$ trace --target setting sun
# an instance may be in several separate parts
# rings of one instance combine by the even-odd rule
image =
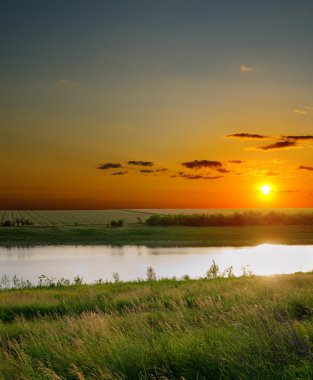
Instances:
[[[260,191],[261,191],[263,195],[267,196],[271,193],[272,189],[270,185],[263,185],[262,187],[261,185]]]

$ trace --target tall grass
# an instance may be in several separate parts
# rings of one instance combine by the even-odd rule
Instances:
[[[313,322],[313,273],[266,277],[222,278],[178,281],[172,280],[84,285],[4,291],[0,292],[0,378],[7,379],[196,379],[309,379],[313,377]]]

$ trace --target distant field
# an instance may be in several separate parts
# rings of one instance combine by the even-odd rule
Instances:
[[[129,211],[143,212],[153,214],[165,214],[165,215],[169,214],[173,215],[184,214],[190,215],[191,214],[209,214],[209,215],[221,213],[227,215],[227,214],[249,212],[249,211],[260,212],[272,212],[270,211],[282,212],[288,214],[300,213],[313,212],[313,208],[264,208],[233,208],[229,209],[225,208],[220,208],[216,209],[212,208],[213,209],[132,209]]]
[[[0,225],[7,221],[14,223],[18,220],[28,221],[35,226],[82,226],[105,225],[113,220],[123,220],[125,225],[137,224],[139,217],[143,223],[150,216],[154,214],[218,214],[216,213],[228,214],[236,212],[255,211],[268,212],[276,209],[189,209],[133,209],[129,210],[56,210],[42,210],[38,211],[20,210],[0,210]],[[285,213],[313,212],[313,209],[279,209]]]
[[[104,225],[111,222],[113,220],[123,220],[125,224],[130,224],[137,223],[139,217],[144,222],[152,213],[142,211],[124,210],[87,210],[61,211],[55,210],[43,211],[7,210],[1,211],[0,209],[0,224],[9,221],[14,224],[18,220],[28,221],[35,226],[62,226],[85,225]]]

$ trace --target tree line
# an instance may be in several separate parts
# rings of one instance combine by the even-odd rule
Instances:
[[[22,219],[17,219],[13,221],[9,220],[6,220],[1,222],[1,227],[18,227],[29,226],[34,225],[34,223],[28,220]]]
[[[289,225],[313,225],[313,213],[302,212],[296,213],[288,213],[273,211],[266,212],[246,211],[248,212],[225,214],[220,213],[214,214],[175,214],[162,215],[156,214],[151,216],[146,220],[145,224],[149,226],[192,226],[196,227],[203,226],[244,226]]]

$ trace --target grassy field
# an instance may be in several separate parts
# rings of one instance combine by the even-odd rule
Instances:
[[[86,210],[62,211],[54,210],[44,211],[40,210],[38,211],[12,210],[0,210],[0,224],[9,221],[14,224],[18,220],[26,220],[30,222],[35,226],[62,226],[85,225],[105,225],[113,220],[123,220],[126,225],[130,224],[137,223],[139,217],[143,221],[152,214],[148,212],[127,210]]]
[[[7,380],[18,379],[184,379],[312,379],[313,372],[313,273],[266,277],[248,277],[207,280],[190,280],[180,281],[170,280],[47,288],[0,291],[0,378]]]
[[[134,225],[121,228],[111,228],[104,226],[80,226],[38,227],[34,226],[26,227],[4,227],[0,229],[0,246],[23,246],[46,245],[143,245],[152,247],[191,246],[253,246],[263,243],[305,245],[313,244],[313,226],[266,226],[244,227],[151,227],[143,225]]]
[[[156,214],[162,214],[166,215],[179,214],[184,214],[188,215],[196,213],[210,215],[220,213],[228,215],[238,212],[253,211],[257,211],[257,209],[184,209],[144,209],[140,210],[56,210],[51,210],[47,211],[41,210],[34,211],[22,210],[0,210],[0,225],[6,221],[14,223],[18,220],[26,220],[35,226],[80,226],[105,225],[113,220],[123,220],[126,225],[136,224],[139,217],[143,223],[149,216]],[[283,209],[282,212],[289,214],[303,212],[308,212],[312,213],[313,209]],[[266,212],[275,211],[275,209],[263,209],[262,212]]]

